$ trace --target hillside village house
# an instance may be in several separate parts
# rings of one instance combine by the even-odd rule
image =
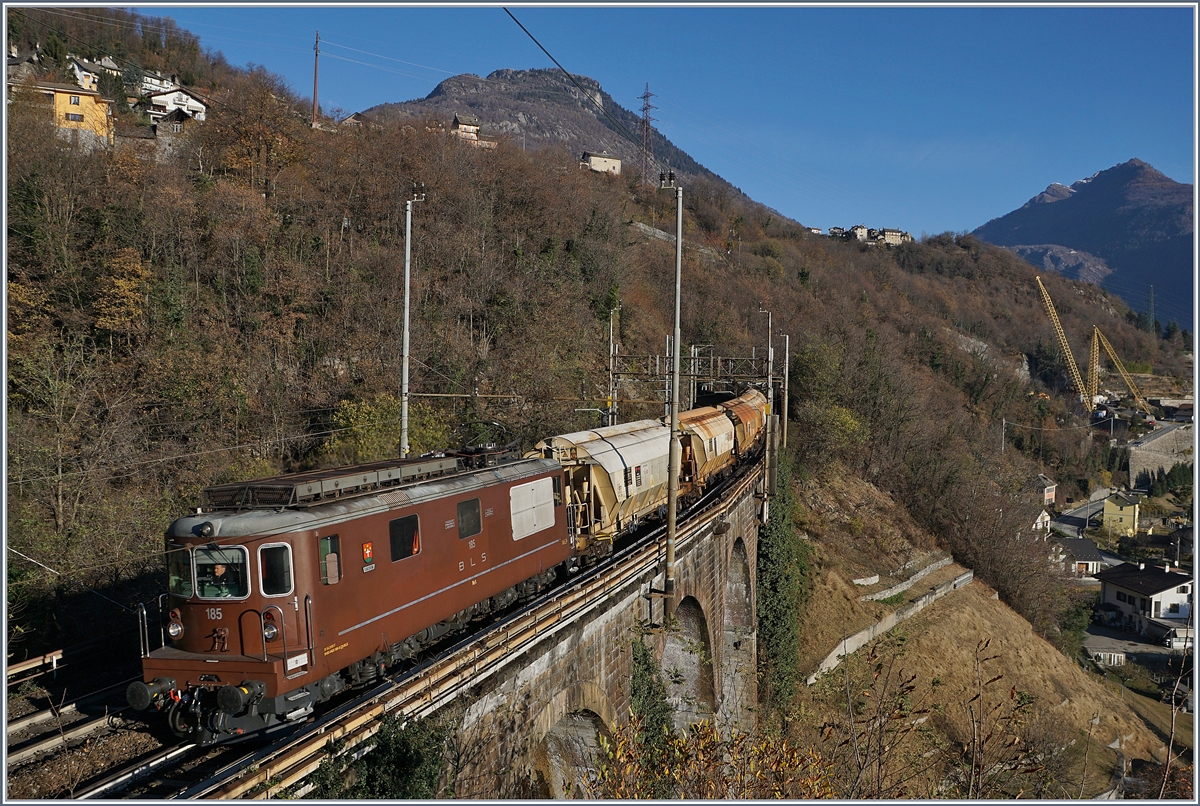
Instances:
[[[18,52],[15,47],[10,47],[9,55],[6,61],[6,79],[10,82],[21,82],[34,76],[38,73],[40,60],[36,51],[28,51]]]
[[[110,57],[105,56],[98,62],[94,63],[72,56],[69,61],[68,66],[75,77],[78,84],[85,89],[98,90],[101,75],[106,73],[113,76],[120,76],[120,69]]]
[[[62,136],[76,140],[83,146],[112,145],[114,140],[112,108],[110,102],[102,98],[98,92],[84,89],[76,85],[40,82],[14,83],[8,82],[8,103],[18,102],[23,95],[30,101],[44,103],[54,122],[57,132]]]
[[[451,128],[453,133],[473,146],[485,148],[494,148],[498,146],[496,142],[482,139],[479,134],[481,126],[479,118],[474,115],[455,113]]]
[[[142,74],[141,83],[139,89],[140,95],[149,96],[169,91],[178,87],[177,76],[173,75],[168,77],[151,70],[145,70]]]
[[[884,228],[881,232],[880,240],[889,245],[898,245],[905,242],[911,242],[913,239],[909,233],[901,230],[889,228]]]
[[[1094,541],[1086,538],[1055,538],[1051,544],[1050,560],[1052,569],[1078,577],[1090,577],[1099,572],[1102,565],[1102,556]]]
[[[1056,501],[1056,492],[1057,486],[1055,482],[1043,474],[1038,474],[1034,483],[1034,488],[1038,491],[1041,506],[1053,507]]]
[[[1047,511],[1043,509],[1035,520],[1032,527],[1035,532],[1049,532],[1052,519]]]
[[[207,109],[207,102],[194,92],[181,88],[177,88],[167,91],[148,94],[144,100],[140,102],[138,108],[145,112],[152,122],[156,122],[160,119],[176,110],[182,110],[188,114],[190,118],[198,122],[204,122]]]
[[[351,114],[339,121],[339,125],[345,127],[361,129],[365,127],[371,127],[378,128],[378,125],[370,118],[366,116],[361,112],[356,112]]]
[[[77,58],[72,58],[69,63],[69,67],[74,75],[79,86],[88,90],[98,90],[99,86],[100,69]]]
[[[1137,496],[1127,493],[1118,492],[1108,497],[1105,501],[1102,519],[1103,527],[1111,533],[1132,536],[1136,533],[1138,521],[1138,512],[1140,500]]]
[[[594,171],[620,175],[621,171],[621,160],[605,151],[599,153],[585,152],[581,155],[580,167],[586,167]]]
[[[1169,565],[1155,565],[1124,563],[1113,568],[1098,572],[1094,576],[1102,582],[1100,601],[1097,609],[1108,624],[1172,642],[1189,638],[1194,634],[1188,624],[1193,596],[1193,581],[1191,576],[1173,571]]]

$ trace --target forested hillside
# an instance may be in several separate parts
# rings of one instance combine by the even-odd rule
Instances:
[[[21,52],[39,51],[44,69],[61,72],[61,78],[74,82],[67,74],[68,53],[93,62],[107,55],[122,68],[125,83],[132,84],[136,75],[144,70],[176,75],[184,86],[218,89],[226,80],[237,76],[241,71],[229,65],[221,54],[204,49],[196,35],[178,26],[172,18],[149,16],[123,8],[7,8],[7,45]],[[100,87],[102,93],[113,85]]]
[[[425,199],[414,204],[412,334],[415,451],[475,439],[532,441],[598,422],[594,410],[605,389],[610,312],[620,304],[618,337],[624,353],[658,354],[670,329],[674,247],[643,235],[631,222],[673,230],[674,199],[651,187],[578,169],[578,154],[557,147],[528,150],[504,140],[484,151],[409,118],[352,132],[324,132],[306,125],[302,101],[266,70],[230,71],[218,84],[208,120],[168,162],[146,162],[124,147],[84,154],[57,138],[37,109],[13,105],[8,120],[8,525],[11,652],[72,642],[132,619],[83,586],[130,606],[157,593],[161,534],[171,518],[193,506],[201,487],[230,479],[395,455],[398,438],[405,205],[421,182]],[[1095,442],[1074,415],[1054,337],[1039,303],[1032,267],[969,236],[942,235],[891,250],[831,241],[747,201],[725,183],[701,178],[685,186],[683,344],[714,344],[722,355],[748,354],[766,344],[766,306],[791,345],[790,439],[812,475],[833,462],[888,492],[1044,633],[1053,633],[1066,605],[1048,591],[1042,561],[1016,552],[1010,537],[1033,520],[1020,490],[1039,470],[1057,474],[1066,488],[1106,461],[1107,432]],[[1097,288],[1047,279],[1078,356],[1095,322],[1126,361],[1178,373],[1187,333],[1164,340],[1128,325],[1126,307]],[[1009,451],[1000,454],[1000,418],[1046,430],[1010,430]],[[622,417],[658,416],[660,405],[625,402]]]

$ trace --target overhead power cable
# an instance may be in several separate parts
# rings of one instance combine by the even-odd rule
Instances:
[[[1049,431],[1062,431],[1091,429],[1100,424],[1111,421],[1116,422],[1119,418],[1113,416],[1101,419],[1095,422],[1079,426],[1067,426],[1051,428],[1050,427],[1026,425],[1007,420],[1005,422],[1008,427],[1020,427],[1028,430]]]
[[[362,54],[384,59],[419,68],[444,73],[448,75],[456,75],[451,71],[447,71],[442,69],[406,61],[392,57],[355,48],[327,40],[322,39],[322,44],[330,45],[342,48]]]
[[[7,550],[36,565],[41,567],[62,578],[69,579],[69,575],[65,575],[51,567],[39,561],[34,559],[14,548],[8,545]],[[81,583],[76,580],[75,582],[86,590],[127,611],[132,612],[137,612],[130,608]],[[105,564],[107,565],[114,565],[129,561],[125,560],[115,563]],[[76,572],[87,569],[72,569]]]
[[[592,97],[590,92],[581,86],[572,74],[565,69],[561,64],[525,27],[512,13],[507,7],[503,9],[510,17],[542,51],[567,77],[593,105],[597,107],[613,124],[616,128],[618,133],[622,135],[634,145],[640,147],[640,141],[622,124],[612,116],[606,108]]]

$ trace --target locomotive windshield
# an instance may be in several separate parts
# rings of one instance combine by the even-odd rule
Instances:
[[[227,546],[216,548],[195,548],[196,576],[200,598],[209,598],[244,597],[248,595],[248,559],[246,550],[242,547]]]
[[[169,591],[172,595],[184,598],[190,598],[193,594],[193,584],[191,554],[188,550],[181,547],[168,545],[167,550],[168,581]]]

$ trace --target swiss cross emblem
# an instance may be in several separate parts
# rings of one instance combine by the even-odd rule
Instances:
[[[373,546],[372,542],[367,542],[362,544],[362,552],[364,564],[371,564],[373,561]]]

